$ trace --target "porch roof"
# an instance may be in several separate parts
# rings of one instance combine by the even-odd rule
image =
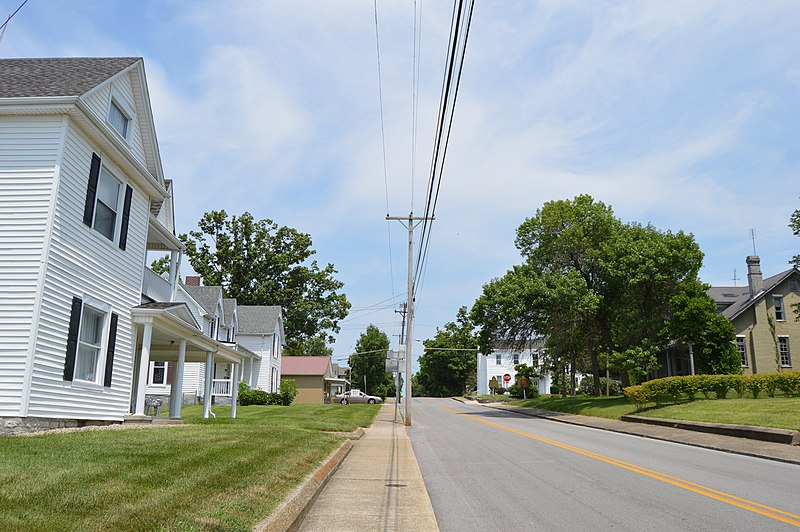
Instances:
[[[186,319],[187,315],[191,320],[191,316],[185,303],[152,303],[134,307],[131,311],[133,323],[137,325],[152,324],[152,335],[150,348],[150,360],[171,361],[176,361],[178,356],[178,345],[181,340],[186,340],[186,362],[205,362],[208,351],[213,353],[213,357],[216,362],[240,363],[251,354],[246,350],[237,350],[235,345],[216,341],[204,335],[192,318],[192,324]]]

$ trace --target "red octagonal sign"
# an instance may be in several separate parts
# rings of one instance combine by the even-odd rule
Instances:
[[[507,383],[508,381],[509,383],[511,379],[511,375],[507,373],[503,375],[503,381]]]

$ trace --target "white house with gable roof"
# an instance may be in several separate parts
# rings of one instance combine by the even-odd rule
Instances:
[[[120,422],[130,415],[145,420],[148,379],[156,362],[174,363],[171,416],[179,418],[184,373],[187,363],[201,363],[205,373],[204,414],[208,416],[214,365],[229,365],[233,382],[237,381],[243,366],[255,354],[202,332],[203,321],[190,303],[178,300],[180,255],[184,249],[174,230],[172,183],[164,179],[142,58],[60,58],[56,59],[0,59],[0,319],[0,431],[45,428],[95,422]],[[170,270],[166,279],[145,268],[148,250],[170,254]],[[232,386],[232,413],[235,417],[236,386]]]

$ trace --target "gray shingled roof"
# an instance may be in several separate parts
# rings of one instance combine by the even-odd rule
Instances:
[[[280,306],[256,306],[238,305],[237,310],[239,327],[238,334],[271,334],[275,331],[278,321],[282,314],[282,310]]]
[[[788,278],[796,270],[792,268],[763,280],[763,290],[753,298],[750,297],[749,287],[713,287],[707,290],[708,295],[717,303],[718,309],[722,308],[721,314],[730,320],[732,320],[756,302],[772,291],[776,286]]]
[[[223,300],[224,320],[229,327],[232,323],[234,310],[237,309],[237,300],[234,298],[227,298]]]
[[[53,58],[7,59],[0,60],[0,98],[74,96],[80,96],[142,58],[126,57],[128,58]]]
[[[218,286],[193,286],[183,285],[184,288],[189,295],[203,307],[205,311],[209,313],[213,317],[216,311],[218,301],[222,293],[222,287]]]

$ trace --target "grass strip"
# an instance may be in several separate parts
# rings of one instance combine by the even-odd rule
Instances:
[[[215,409],[219,417],[210,421],[189,416],[190,425],[126,430],[83,431],[22,437],[0,437],[0,530],[247,530],[264,518],[343,441],[343,436],[330,431],[348,431],[370,425],[379,407],[367,405],[343,408],[339,405],[293,405],[289,407],[240,407],[236,421],[225,417],[225,408]],[[195,414],[190,407],[187,416]]]

